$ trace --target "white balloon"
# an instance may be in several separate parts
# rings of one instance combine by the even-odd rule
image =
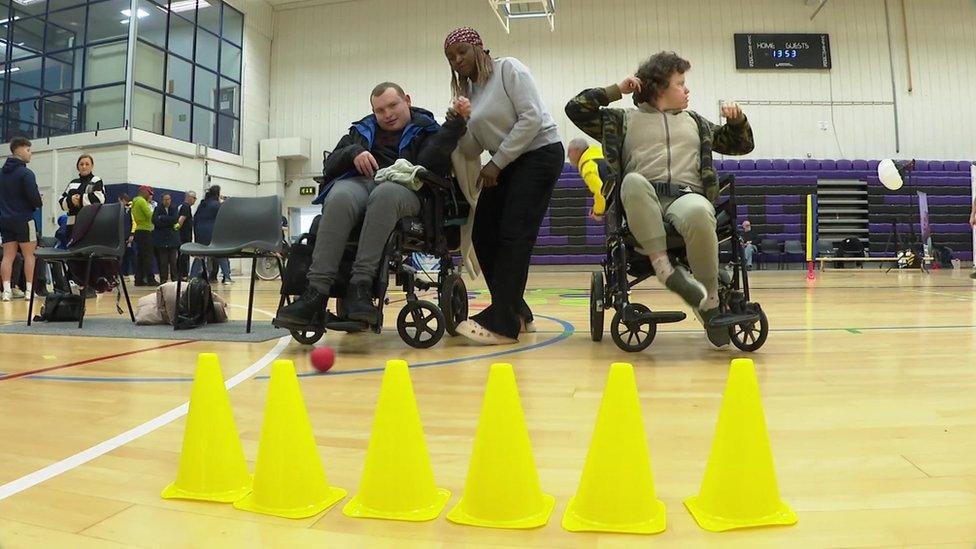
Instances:
[[[894,191],[900,189],[903,185],[903,179],[896,166],[893,160],[889,159],[881,161],[878,168],[878,176],[882,184],[888,189]]]

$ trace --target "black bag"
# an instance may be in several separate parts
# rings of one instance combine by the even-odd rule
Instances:
[[[202,275],[191,278],[179,297],[178,312],[174,324],[175,330],[191,329],[206,325],[213,312],[213,300],[211,288],[209,282]]]
[[[81,295],[69,293],[56,292],[51,294],[46,298],[39,314],[35,316],[34,321],[43,321],[54,322],[67,321],[78,322],[84,316],[84,299]]]
[[[281,278],[281,282],[280,295],[302,295],[308,287],[308,273],[312,262],[312,258],[319,221],[321,216],[316,216],[309,232],[304,234],[293,244],[289,247],[287,264]]]

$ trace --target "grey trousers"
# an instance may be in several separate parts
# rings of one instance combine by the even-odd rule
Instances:
[[[362,221],[356,258],[352,268],[351,284],[368,284],[373,282],[387,241],[397,222],[404,217],[419,214],[421,203],[415,192],[399,184],[391,182],[377,183],[367,177],[354,177],[337,181],[324,201],[308,278],[311,286],[318,291],[327,295],[335,281],[343,252],[354,228]]]
[[[666,252],[666,236],[663,219],[670,221],[685,240],[689,265],[696,279],[703,284],[710,295],[716,294],[718,286],[718,247],[714,206],[707,198],[699,194],[690,193],[675,197],[659,197],[654,187],[642,175],[631,173],[625,176],[621,185],[621,201],[627,216],[628,227],[642,249],[648,253]]]

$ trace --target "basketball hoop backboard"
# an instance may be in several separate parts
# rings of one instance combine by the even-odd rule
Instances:
[[[554,31],[554,24],[555,0],[488,0],[489,4],[501,23],[507,34],[510,32],[510,24],[512,20],[545,18],[549,24],[550,31]]]

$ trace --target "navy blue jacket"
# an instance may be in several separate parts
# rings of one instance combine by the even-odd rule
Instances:
[[[221,205],[218,198],[204,198],[200,203],[194,215],[194,232],[195,242],[204,245],[209,245],[211,242],[216,216]]]
[[[34,211],[43,205],[34,174],[20,158],[12,156],[7,158],[6,162],[0,171],[0,223],[23,223],[33,219]]]
[[[457,144],[458,139],[466,132],[466,122],[461,116],[448,121],[443,127],[438,124],[430,111],[421,108],[411,107],[412,119],[403,130],[398,148],[400,157],[409,161],[413,164],[423,166],[432,172],[447,177],[451,171],[450,156]],[[339,141],[332,153],[327,156],[323,162],[323,185],[313,204],[321,204],[334,181],[358,174],[353,163],[356,156],[372,148],[378,125],[375,115],[371,114],[352,124],[348,134]]]
[[[152,219],[154,225],[153,236],[153,243],[155,247],[179,248],[181,241],[179,233],[174,227],[179,218],[178,207],[172,204],[167,208],[160,203],[156,208],[153,214]]]

